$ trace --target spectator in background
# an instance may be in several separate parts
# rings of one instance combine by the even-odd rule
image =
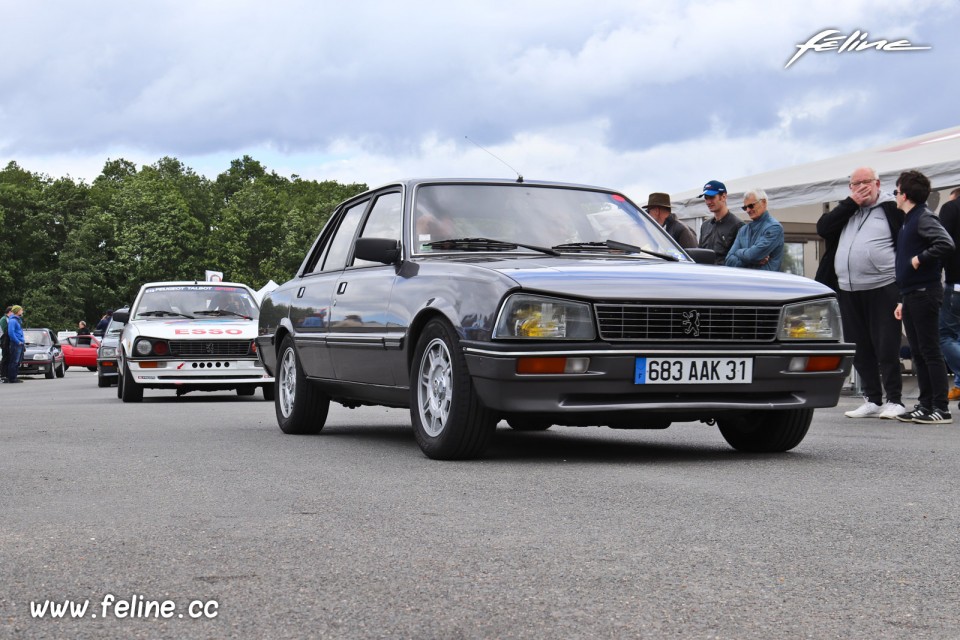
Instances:
[[[6,382],[9,354],[8,320],[12,313],[12,306],[7,306],[4,314],[0,319],[0,350],[2,350],[2,358],[0,358],[0,381]]]
[[[101,335],[105,332],[108,325],[112,317],[113,311],[108,309],[95,327],[95,331]]]
[[[871,167],[860,167],[851,174],[849,186],[850,195],[818,220],[817,233],[826,240],[826,248],[819,265],[816,280],[837,291],[842,317],[844,338],[855,344],[854,366],[864,393],[864,404],[844,414],[851,418],[876,418],[893,419],[907,411],[902,402],[902,382],[900,366],[901,324],[893,314],[898,302],[899,294],[896,282],[895,254],[898,235],[903,223],[903,215],[890,194],[881,194],[879,177]],[[887,402],[881,405],[885,393]]]
[[[85,321],[82,320],[78,322],[78,328],[77,335],[90,335],[91,333]]]
[[[746,192],[742,209],[748,213],[750,220],[739,231],[724,261],[727,266],[779,271],[784,251],[784,234],[782,225],[770,213],[767,206],[768,201],[766,193],[761,189],[753,189]]]
[[[941,284],[942,260],[951,254],[955,248],[953,241],[938,219],[925,205],[931,190],[930,180],[919,171],[912,170],[901,173],[894,194],[898,208],[906,214],[898,239],[896,258],[896,278],[901,300],[895,310],[895,317],[902,321],[910,346],[919,388],[918,403],[913,411],[896,416],[899,421],[927,424],[944,424],[952,422],[947,397],[947,376],[943,356],[940,349],[938,327],[943,291]]]
[[[943,261],[944,271],[944,295],[939,317],[939,335],[940,347],[947,366],[953,374],[954,386],[948,390],[948,400],[960,400],[960,250],[955,250],[953,254]],[[951,191],[950,198],[941,208],[939,215],[940,222],[951,237],[956,247],[960,247],[960,188]]]
[[[683,223],[673,214],[669,194],[656,192],[649,195],[646,209],[648,214],[655,219],[683,249],[698,247],[698,241],[693,231]]]
[[[24,333],[22,327],[22,322],[23,308],[19,305],[13,305],[11,309],[12,312],[8,319],[7,332],[9,336],[9,340],[8,344],[10,353],[7,365],[7,378],[5,382],[10,383],[17,383],[23,381],[18,379],[18,371],[24,348]]]
[[[699,197],[703,197],[708,210],[713,214],[713,218],[703,221],[700,231],[699,247],[713,250],[716,255],[716,264],[723,265],[728,252],[744,222],[730,212],[727,205],[727,190],[723,182],[712,180],[704,185],[703,192]]]

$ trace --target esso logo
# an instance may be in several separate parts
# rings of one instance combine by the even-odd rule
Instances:
[[[175,329],[175,335],[242,335],[243,331],[235,328],[227,329],[212,328],[210,329],[196,328],[192,329],[183,328],[179,329]]]

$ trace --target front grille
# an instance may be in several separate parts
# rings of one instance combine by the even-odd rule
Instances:
[[[780,315],[780,307],[687,306],[659,306],[635,304],[596,304],[595,309],[598,320],[601,338],[610,341],[734,342],[771,342],[776,338]]]
[[[171,357],[199,357],[222,356],[244,356],[250,354],[250,340],[176,340],[169,343]]]

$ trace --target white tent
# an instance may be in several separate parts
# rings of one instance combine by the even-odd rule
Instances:
[[[786,208],[840,201],[849,195],[848,183],[850,172],[859,167],[866,166],[874,168],[879,174],[885,189],[892,190],[896,179],[903,170],[918,169],[930,178],[934,191],[960,185],[960,125],[950,128],[900,141],[880,147],[741,178],[723,180],[728,189],[731,202],[737,202],[747,189],[762,188],[767,192],[772,209],[779,212]],[[710,215],[702,199],[697,197],[703,190],[699,188],[677,195],[673,201],[674,210],[680,218],[698,218]],[[929,202],[934,209],[937,203]]]

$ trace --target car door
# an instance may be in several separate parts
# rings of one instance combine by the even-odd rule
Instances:
[[[331,308],[328,343],[338,380],[383,385],[394,385],[393,367],[387,360],[403,356],[399,349],[399,337],[402,333],[398,320],[390,315],[390,299],[397,276],[396,265],[368,262],[351,257],[346,267],[339,277]],[[398,190],[377,194],[366,216],[358,238],[386,238],[400,241],[402,225],[402,193]]]
[[[333,297],[339,278],[351,254],[354,239],[370,199],[350,204],[335,215],[335,229],[324,246],[316,252],[317,256],[311,270],[301,278],[298,289],[291,304],[290,317],[295,333],[295,342],[305,374],[310,377],[332,379],[336,378],[334,364],[330,357],[327,342],[330,325],[330,314]]]

